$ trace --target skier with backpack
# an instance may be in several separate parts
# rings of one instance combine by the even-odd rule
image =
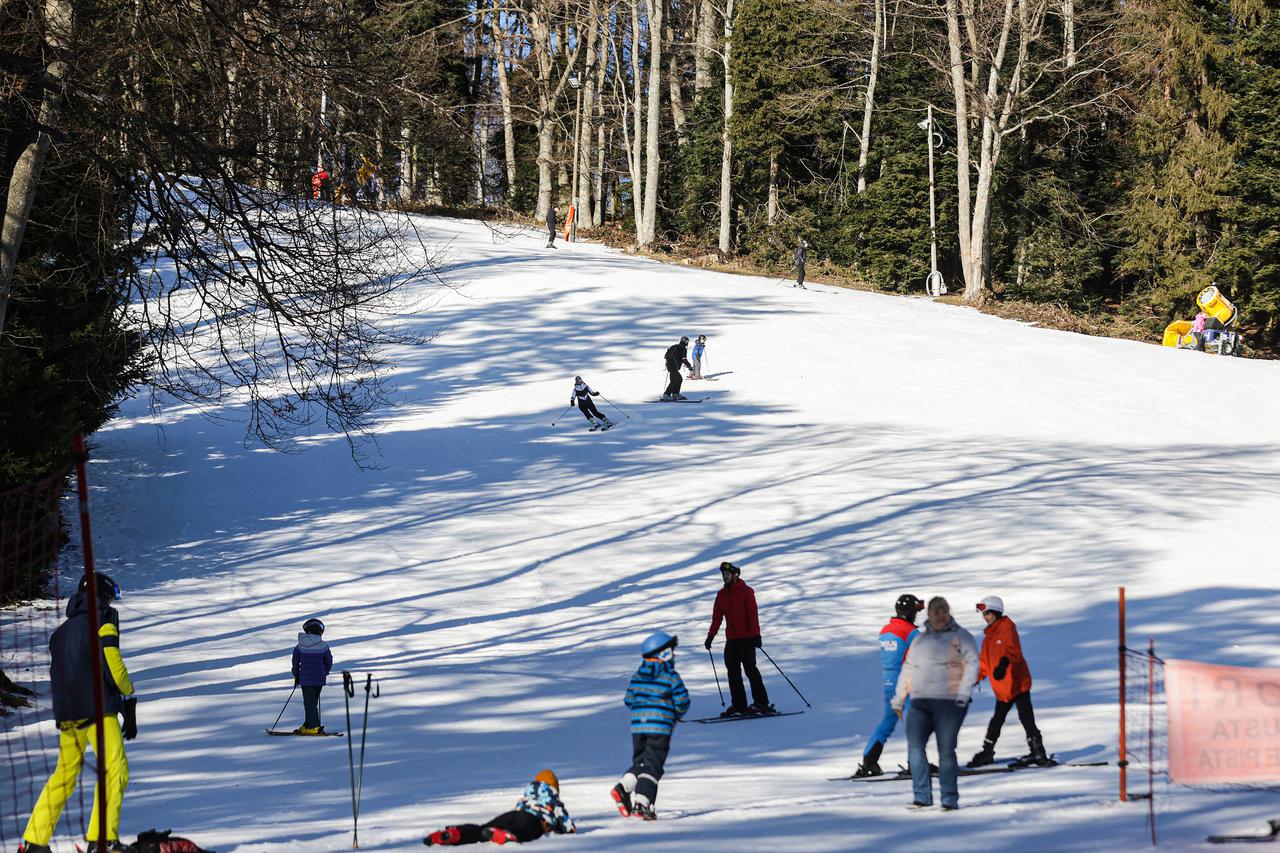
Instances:
[[[585,382],[581,376],[575,376],[575,382],[572,392],[570,406],[576,402],[579,409],[591,424],[591,430],[606,430],[611,428],[615,425],[608,417],[599,412],[591,397],[600,396],[599,392],[591,389]]]
[[[125,850],[118,837],[123,798],[128,781],[128,765],[124,743],[137,735],[133,684],[120,652],[119,614],[110,604],[120,598],[120,588],[110,576],[96,571],[94,578],[97,601],[89,601],[87,578],[81,578],[78,590],[66,604],[66,620],[50,635],[50,683],[54,718],[59,732],[59,751],[56,767],[39,796],[23,833],[18,853],[51,853],[49,844],[64,807],[79,778],[87,747],[99,751],[99,737],[95,708],[93,663],[88,649],[99,648],[104,705],[101,735],[104,753],[97,758],[106,768],[106,791],[94,787],[94,803],[85,838],[96,849],[99,838],[99,802],[106,796],[106,850],[115,852]],[[91,639],[90,607],[98,616],[97,641]],[[118,716],[124,714],[123,728]]]
[[[758,617],[758,610],[753,589],[740,579],[741,569],[729,561],[723,561],[719,567],[723,586],[717,593],[713,607],[712,621],[704,646],[709,652],[723,619],[725,625],[726,639],[723,657],[731,694],[731,705],[720,715],[726,717],[759,714],[777,714],[776,709],[769,702],[767,692],[755,660],[755,650],[763,647]],[[743,669],[751,685],[753,703],[748,706],[743,681]]]
[[[682,336],[677,344],[673,345],[666,350],[664,358],[666,370],[669,376],[669,382],[662,396],[661,401],[679,401],[687,399],[680,393],[683,377],[680,370],[681,366],[693,370],[692,366],[688,360],[688,348],[689,340],[688,336]]]
[[[656,630],[641,644],[642,662],[632,677],[624,697],[624,702],[631,711],[632,765],[610,792],[620,814],[651,821],[657,819],[655,807],[659,781],[662,777],[675,724],[686,714],[690,706],[690,697],[682,679],[675,669],[675,649],[678,644],[678,637]]]
[[[304,623],[292,655],[292,672],[296,686],[301,686],[304,706],[304,723],[292,732],[299,735],[320,735],[325,733],[319,713],[319,697],[333,665],[332,650],[322,638],[325,628],[324,624],[319,618],[311,618]]]
[[[924,609],[924,602],[914,595],[903,594],[895,602],[895,615],[882,629],[879,636],[883,682],[884,712],[864,750],[862,761],[853,775],[857,778],[883,775],[878,760],[885,744],[896,728],[898,716],[892,706],[892,701],[908,648],[918,633],[916,622],[919,612]],[[909,696],[904,703],[903,715],[908,714]]]
[[[1044,749],[1042,736],[1036,724],[1030,695],[1032,678],[1020,645],[1020,638],[1015,624],[1005,613],[1002,598],[992,595],[983,599],[976,606],[987,624],[981,645],[979,679],[989,678],[997,702],[981,749],[967,765],[972,768],[994,764],[994,749],[1009,710],[1016,706],[1030,752],[1016,761],[1020,765],[1046,765],[1052,763]]]
[[[526,786],[513,810],[503,813],[483,824],[463,824],[449,826],[428,835],[422,840],[426,846],[456,846],[490,841],[500,845],[510,842],[523,843],[535,840],[547,833],[568,834],[576,833],[576,827],[559,796],[560,784],[556,773],[545,768]]]

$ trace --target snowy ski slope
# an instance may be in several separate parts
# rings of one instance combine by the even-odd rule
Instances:
[[[1136,850],[1148,845],[1144,804],[1116,802],[1116,585],[1128,586],[1132,638],[1155,637],[1160,654],[1244,665],[1279,665],[1280,363],[1223,358],[1036,328],[923,299],[780,287],[773,281],[665,265],[585,243],[544,250],[539,232],[503,239],[478,222],[418,219],[425,237],[446,250],[456,291],[442,290],[410,324],[436,341],[397,353],[398,404],[379,420],[380,469],[358,470],[341,438],[315,437],[292,456],[243,446],[240,424],[210,421],[187,407],[132,401],[95,438],[92,496],[98,565],[122,581],[122,646],[142,700],[123,824],[129,837],[150,826],[171,827],[219,851],[340,851],[352,842],[346,741],[264,737],[290,689],[289,654],[305,618],[324,618],[337,665],[322,700],[328,728],[346,729],[338,670],[375,673],[382,687],[371,708],[360,831],[361,850],[419,850],[423,834],[451,822],[483,821],[512,806],[522,785],[544,766],[556,770],[580,835],[539,840],[535,849],[585,851]],[[1070,760],[1111,760],[1110,767],[1040,770],[961,781],[961,811],[909,813],[910,785],[827,782],[853,770],[881,709],[876,636],[900,593],[947,596],[963,625],[980,634],[973,601],[999,593],[1021,629],[1046,748]],[[737,561],[760,600],[765,647],[815,706],[799,717],[677,729],[653,824],[618,818],[606,792],[630,761],[627,712],[620,701],[644,635],[657,627],[680,635],[678,662],[700,717],[721,710],[707,654],[702,649],[722,558]],[[1258,826],[1280,806],[1268,792],[1221,794],[1163,785],[1157,791],[1163,849],[1200,849],[1205,834]],[[708,382],[685,382],[699,406],[638,405],[662,392],[662,352],[681,335],[708,334]],[[577,373],[630,415],[616,430],[592,434],[576,410],[560,420]],[[983,687],[960,736],[962,761],[978,748],[994,701]],[[785,711],[804,705],[762,657],[772,699]],[[998,752],[1011,758],[1026,749],[1015,718],[1009,719]],[[881,763],[906,763],[901,726]],[[8,792],[0,800],[7,836],[17,818]],[[280,726],[302,722],[297,698]],[[70,850],[65,820],[54,849]]]

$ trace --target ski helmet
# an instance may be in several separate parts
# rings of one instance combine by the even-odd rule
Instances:
[[[720,565],[718,570],[722,572],[727,570],[735,575],[741,575],[741,568],[729,561],[723,561]]]
[[[560,789],[560,784],[557,776],[551,769],[543,769],[534,777],[534,781],[545,783],[558,793]]]
[[[121,598],[121,588],[110,576],[102,572],[94,572],[96,591],[98,599],[107,603]],[[78,586],[78,591],[84,592],[87,587],[87,576],[81,576]]]
[[[674,649],[678,644],[678,638],[660,630],[654,632],[646,638],[642,645],[642,657],[656,657],[665,651]]]
[[[697,336],[697,343],[705,343],[707,337],[704,333]]]
[[[581,376],[575,376],[575,383],[579,384],[583,383],[583,380]]]
[[[897,616],[914,624],[918,613],[925,608],[924,602],[916,596],[909,594],[904,594],[899,597],[895,604],[895,611]]]
[[[688,344],[690,339],[686,336],[682,336],[680,339],[680,343],[683,344]]]
[[[993,612],[998,615],[1003,613],[1005,608],[1001,598],[995,595],[986,597],[976,604],[976,610],[980,612]]]
[[[304,633],[320,636],[324,633],[325,627],[324,623],[318,618],[311,618],[306,621],[302,627]]]

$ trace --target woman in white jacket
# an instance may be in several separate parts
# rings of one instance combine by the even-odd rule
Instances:
[[[956,754],[957,740],[979,672],[979,658],[975,638],[952,618],[948,602],[943,597],[935,597],[928,602],[928,620],[910,645],[891,705],[900,717],[906,700],[910,697],[910,709],[906,722],[909,764],[912,776],[914,800],[910,808],[925,808],[933,805],[929,763],[926,756],[926,745],[931,734],[937,736],[939,781],[942,809],[958,809],[958,760]]]

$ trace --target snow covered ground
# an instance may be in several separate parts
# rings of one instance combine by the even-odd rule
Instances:
[[[427,240],[448,244],[449,274],[462,289],[442,292],[411,324],[435,342],[396,353],[399,402],[379,420],[380,468],[359,470],[341,438],[319,437],[292,456],[243,446],[240,424],[211,421],[176,403],[153,413],[136,400],[95,437],[90,473],[98,565],[123,583],[122,644],[141,698],[124,833],[171,826],[220,851],[339,851],[351,845],[346,741],[264,737],[290,689],[289,655],[303,620],[323,617],[339,669],[378,677],[382,695],[371,703],[360,832],[362,850],[419,850],[422,834],[451,822],[482,821],[512,806],[522,785],[544,766],[557,770],[580,835],[537,841],[539,851],[844,851],[920,845],[942,850],[1136,850],[1149,844],[1144,804],[1116,802],[1116,586],[1128,586],[1131,638],[1155,637],[1159,654],[1243,665],[1280,665],[1280,599],[1274,583],[1280,528],[1280,363],[1222,358],[1036,328],[921,299],[778,287],[775,281],[673,267],[585,243],[546,250],[533,230],[507,240],[475,222],[418,219]],[[1035,679],[1036,709],[1048,749],[1069,760],[1110,760],[1112,767],[1039,770],[961,781],[961,811],[909,813],[910,785],[827,782],[852,771],[881,709],[876,634],[902,592],[947,596],[963,625],[980,634],[973,601],[999,593],[1019,625]],[[693,695],[692,717],[721,710],[708,657],[702,649],[722,559],[735,560],[759,597],[765,646],[814,706],[800,717],[678,728],[653,824],[619,819],[606,792],[631,759],[623,692],[645,634],[658,627],[681,636],[678,665]],[[1165,785],[1158,791],[1162,848],[1196,849],[1207,833],[1256,827],[1280,812],[1273,793],[1206,793]],[[708,334],[709,381],[685,383],[698,405],[643,405],[663,389],[662,351],[681,335]],[[627,413],[618,429],[592,434],[576,411],[559,421],[577,372]],[[994,701],[984,687],[960,736],[962,760],[977,750]],[[24,785],[0,798],[0,817],[11,840],[30,805]],[[785,711],[805,706],[762,657],[772,699]],[[322,697],[327,725],[347,729],[337,678]],[[1011,718],[1000,745],[1005,757],[1025,751],[1019,724]],[[881,763],[906,763],[901,727]],[[297,699],[280,726],[301,723]],[[65,820],[55,849],[70,850]]]

